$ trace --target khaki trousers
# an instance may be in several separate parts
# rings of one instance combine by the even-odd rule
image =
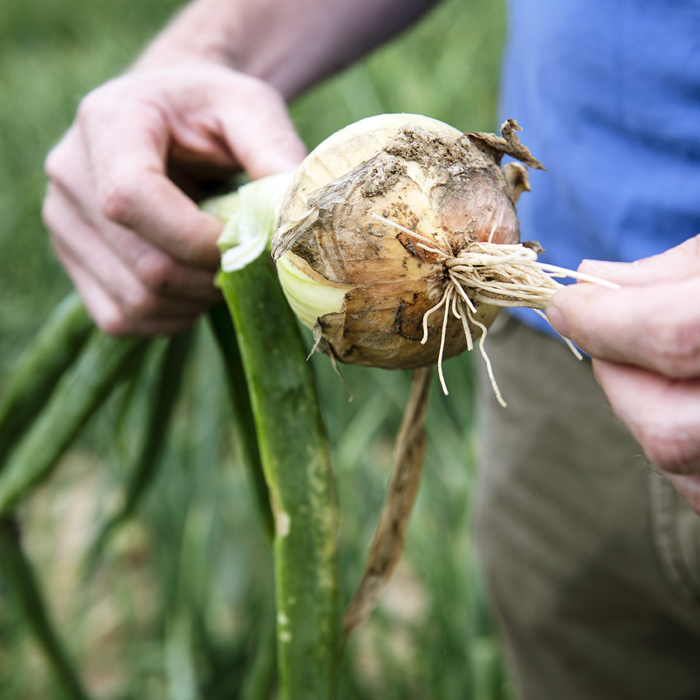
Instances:
[[[700,518],[644,458],[642,450],[612,412],[594,378],[589,360],[577,361],[563,343],[534,331],[505,315],[489,335],[487,347],[507,408],[498,406],[483,370],[481,374],[481,417],[482,461],[480,498],[477,509],[477,536],[487,586],[500,630],[516,696],[520,700],[700,700]]]

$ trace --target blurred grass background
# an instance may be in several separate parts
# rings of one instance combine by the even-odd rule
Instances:
[[[21,510],[23,536],[62,635],[95,699],[209,700],[256,697],[248,679],[271,612],[270,553],[232,431],[219,358],[208,328],[201,324],[159,476],[137,517],[114,537],[94,578],[85,584],[80,575],[81,558],[119,493],[136,451],[159,348],[155,349],[144,370],[114,396],[52,478]],[[476,441],[471,358],[465,356],[446,363],[449,398],[434,390],[428,423],[429,449],[421,490],[398,575],[370,622],[355,634],[346,653],[341,694],[343,700],[455,699],[494,700],[509,697],[501,655],[480,583],[469,526],[475,482]],[[0,6],[0,391],[17,356],[70,286],[50,250],[39,215],[45,180],[41,166],[46,153],[70,124],[80,96],[122,70],[181,3],[172,0],[113,0],[109,3],[88,3],[77,0],[4,0]],[[418,25],[365,60],[304,96],[293,107],[293,118],[310,147],[345,124],[375,113],[401,111],[427,114],[466,130],[493,130],[504,23],[502,2],[491,0],[446,0]],[[358,582],[388,480],[393,439],[408,392],[409,374],[351,369],[343,371],[355,395],[353,403],[322,357],[313,359],[334,452],[342,508],[341,573],[346,599]],[[61,698],[40,651],[25,629],[0,579],[0,698],[25,700]]]

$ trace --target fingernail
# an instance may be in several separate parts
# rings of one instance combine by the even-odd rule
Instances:
[[[554,303],[550,303],[546,310],[546,314],[549,321],[553,328],[562,336],[569,337],[569,331],[564,316]]]

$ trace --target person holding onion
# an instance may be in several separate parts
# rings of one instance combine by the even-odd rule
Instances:
[[[477,527],[487,583],[499,622],[517,695],[522,698],[684,698],[700,696],[700,379],[700,50],[697,43],[700,8],[694,3],[528,0],[512,0],[504,74],[503,115],[519,119],[530,147],[550,172],[532,174],[532,194],[519,205],[523,237],[541,240],[553,263],[580,269],[623,285],[617,291],[581,283],[557,292],[546,312],[553,327],[593,357],[579,364],[535,315],[509,314],[492,331],[488,348],[508,409],[497,406],[488,386],[482,393],[483,466]],[[188,326],[220,296],[211,283],[220,258],[215,243],[221,225],[193,203],[206,183],[244,168],[253,179],[295,167],[306,154],[283,103],[399,32],[434,4],[427,0],[348,0],[338,4],[312,0],[193,0],[152,43],[129,71],[84,98],[73,126],[47,159],[48,190],[43,213],[56,251],[100,328],[116,336],[171,333]]]

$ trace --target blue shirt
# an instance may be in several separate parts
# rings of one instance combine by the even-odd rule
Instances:
[[[522,139],[549,172],[530,171],[532,192],[523,194],[518,205],[522,240],[538,240],[547,251],[540,260],[575,269],[583,258],[630,261],[658,253],[700,233],[700,0],[509,0],[509,34],[504,61],[502,116],[516,118],[523,128]],[[544,321],[528,309],[514,311],[521,320],[543,330],[552,331]]]

